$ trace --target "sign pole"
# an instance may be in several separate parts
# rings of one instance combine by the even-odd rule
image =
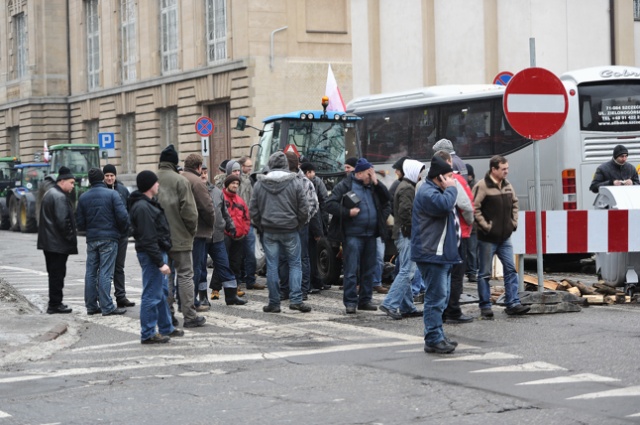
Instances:
[[[537,266],[538,288],[538,292],[542,293],[544,290],[543,263],[543,255],[542,250],[543,246],[542,241],[541,196],[540,161],[539,144],[539,140],[533,140],[534,161],[535,203],[536,236]],[[529,38],[530,52],[530,67],[536,67],[535,38]]]

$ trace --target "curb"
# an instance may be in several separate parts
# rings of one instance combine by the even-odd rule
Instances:
[[[68,323],[59,323],[53,327],[47,332],[36,339],[42,342],[46,342],[54,340],[68,331]]]

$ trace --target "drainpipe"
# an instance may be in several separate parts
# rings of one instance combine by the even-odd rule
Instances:
[[[615,27],[615,0],[609,0],[610,24],[610,39],[611,61],[611,65],[616,65],[616,55],[615,50],[616,46]]]
[[[71,84],[72,83],[71,76],[71,59],[70,32],[70,13],[69,0],[66,0],[66,13],[67,35],[66,39],[67,47],[67,77],[68,89],[67,108],[67,112],[68,142],[71,143],[71,111],[70,98],[72,93]]]
[[[288,28],[288,26],[283,26],[285,27],[282,27],[272,31],[270,37],[270,70],[273,71],[274,51],[274,37],[276,33],[284,30]]]

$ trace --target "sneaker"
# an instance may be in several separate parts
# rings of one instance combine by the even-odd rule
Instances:
[[[168,336],[163,336],[159,334],[156,334],[150,338],[141,341],[141,344],[154,344],[167,343],[172,339]]]
[[[289,307],[290,310],[296,310],[301,312],[304,313],[310,312],[312,309],[310,306],[302,302],[303,303],[295,304],[290,304]]]
[[[379,294],[387,294],[389,291],[389,289],[381,285],[377,286],[374,286],[372,290]]]
[[[281,311],[280,307],[278,306],[273,305],[269,304],[270,305],[263,306],[263,312],[268,313],[280,313]]]
[[[491,320],[494,318],[494,314],[491,308],[484,308],[486,309],[481,309],[481,317],[482,319]]]
[[[184,332],[183,330],[179,329],[175,329],[169,334],[164,335],[162,336],[175,337],[183,337],[185,333]]]
[[[443,317],[443,321],[444,323],[455,324],[460,324],[469,323],[473,322],[474,318],[471,316],[463,314],[459,315],[461,316],[455,317],[449,317],[445,316]]]
[[[359,310],[368,311],[377,311],[378,309],[378,307],[371,303],[367,303],[367,304],[358,305],[357,309]]]
[[[115,308],[115,309],[107,313],[102,313],[102,316],[118,315],[122,315],[126,313],[127,310],[123,308]]]
[[[247,290],[263,290],[267,287],[264,284],[258,283],[257,282],[252,285],[251,286],[247,285]]]
[[[95,310],[87,310],[87,315],[93,315],[100,314],[101,312],[100,308]]]
[[[354,306],[347,306],[346,309],[346,314],[356,314],[356,307]]]
[[[509,307],[505,309],[505,313],[508,315],[523,315],[530,311],[530,307],[528,306],[523,306],[522,304],[518,304],[511,307]]]
[[[135,302],[133,302],[129,300],[125,297],[116,301],[117,307],[122,308],[135,306]]]
[[[201,316],[196,316],[196,318],[192,320],[185,320],[183,326],[185,328],[191,328],[200,327],[204,325],[206,321],[206,318]]]
[[[66,305],[62,304],[60,305],[52,307],[50,305],[47,309],[47,314],[68,314],[72,312],[72,311],[73,310]]]
[[[469,275],[467,276],[468,282],[474,282],[474,283],[478,281],[477,277],[474,275]]]
[[[445,334],[444,340],[449,344],[455,347],[459,346],[458,345],[458,342],[454,340],[449,339]]]
[[[210,298],[212,300],[219,300],[220,298],[219,291],[213,289]]]
[[[424,347],[424,351],[427,353],[444,354],[448,354],[453,353],[456,347],[454,345],[450,344],[444,338],[443,340],[434,345],[429,345],[425,343]]]
[[[423,317],[424,314],[423,311],[417,310],[415,311],[406,313],[402,313],[402,317],[404,318],[408,318]]]
[[[396,310],[392,310],[388,308],[381,304],[378,308],[388,316],[395,320],[400,320],[404,317]]]
[[[196,312],[205,312],[210,310],[210,305],[201,304],[195,307]]]

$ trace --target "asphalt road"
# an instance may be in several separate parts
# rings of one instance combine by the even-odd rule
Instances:
[[[416,423],[441,424],[611,424],[640,423],[640,377],[636,354],[640,348],[639,309],[637,304],[590,307],[578,313],[508,317],[496,306],[496,320],[444,326],[447,334],[461,343],[453,356],[426,355],[422,350],[422,319],[392,320],[380,312],[360,312],[354,317],[345,314],[338,288],[308,298],[314,312],[304,314],[284,308],[282,314],[268,315],[260,310],[267,300],[267,291],[248,291],[248,305],[227,307],[223,301],[215,301],[204,328],[186,329],[186,335],[162,346],[142,346],[139,342],[139,306],[118,317],[87,316],[83,305],[84,239],[80,238],[80,255],[70,257],[64,300],[75,310],[68,318],[69,330],[46,355],[0,363],[0,424],[171,424],[175,423],[206,424],[403,424]],[[44,257],[35,247],[36,236],[2,231],[0,235],[0,274],[37,306],[45,306],[47,294]],[[127,284],[129,297],[139,303],[142,280],[132,244],[128,245]],[[478,316],[477,305],[466,305],[465,312]],[[378,304],[384,296],[374,295]]]

